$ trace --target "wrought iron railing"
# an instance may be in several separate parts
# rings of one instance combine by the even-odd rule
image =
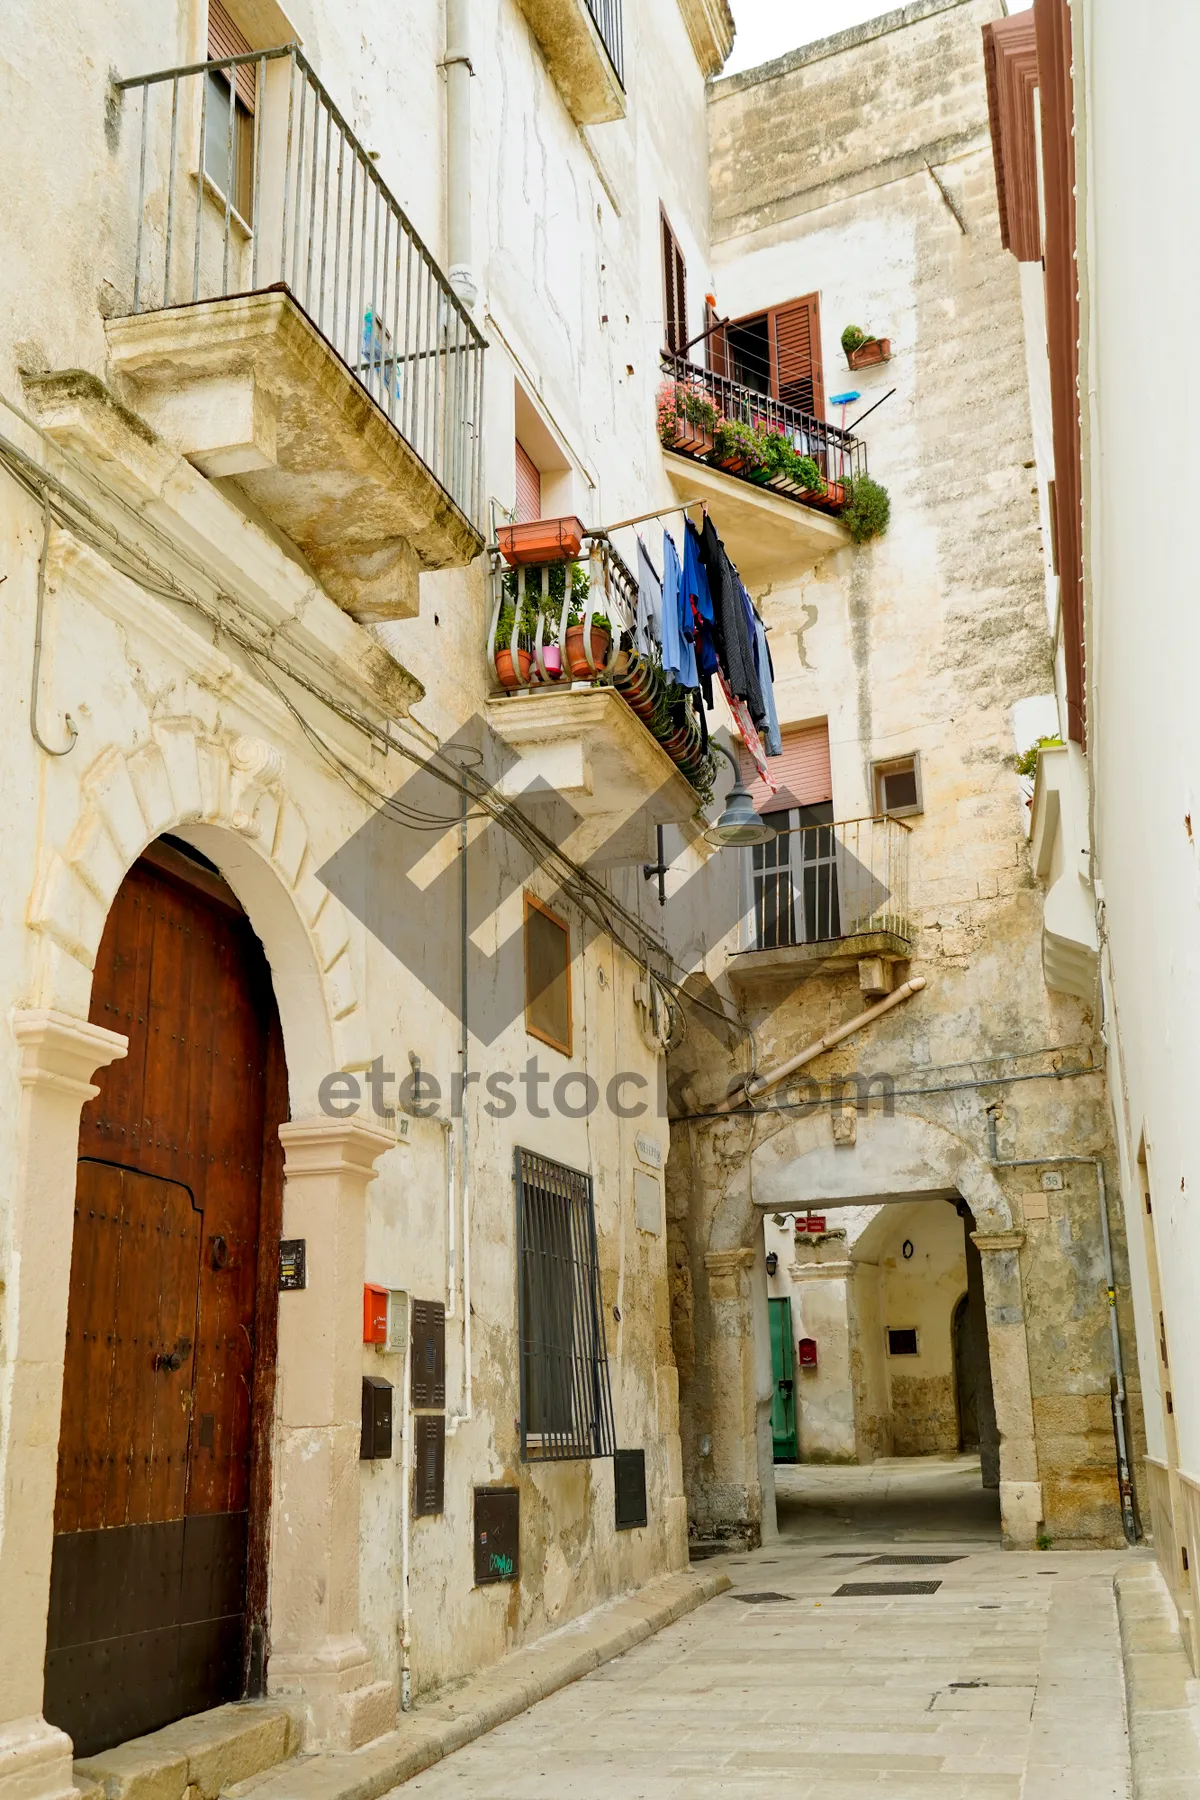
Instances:
[[[783,433],[799,455],[813,459],[827,487],[824,495],[818,494],[780,473],[759,484],[810,503],[840,504],[840,485],[868,473],[866,444],[849,432],[785,404],[757,390],[689,362],[686,357],[663,350],[661,354],[662,369],[668,378],[702,392],[722,420],[741,423],[757,430]],[[714,453],[711,445],[690,451],[712,461]],[[731,468],[730,472],[749,480],[755,479],[746,469]]]
[[[885,933],[910,942],[908,875],[910,829],[901,821],[888,816],[819,824],[795,824],[796,812],[774,815],[787,823],[767,842],[744,852],[741,950],[758,951],[837,941],[870,933]]]
[[[477,525],[482,513],[483,337],[299,48],[290,45],[125,79],[116,85],[141,99],[137,231],[130,287],[134,314],[269,289],[285,288],[465,515]]]
[[[596,685],[614,686],[699,794],[709,794],[715,772],[699,710],[699,696],[684,696],[663,673],[657,653],[647,641],[637,648],[637,579],[604,532],[585,533],[578,558],[535,566],[507,567],[495,549],[492,556],[493,603],[485,653],[498,687],[508,690],[537,691]]]
[[[600,35],[619,81],[624,87],[622,0],[586,0],[587,8]]]

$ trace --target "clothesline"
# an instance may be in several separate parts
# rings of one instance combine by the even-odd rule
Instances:
[[[686,512],[696,507],[706,508],[706,501],[694,500],[641,514],[598,528],[599,532],[610,533],[616,530],[653,520],[666,518],[680,512]]]

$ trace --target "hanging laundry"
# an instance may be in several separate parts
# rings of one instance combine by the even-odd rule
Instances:
[[[691,634],[695,640],[695,659],[700,686],[707,706],[711,708],[713,701],[711,679],[720,666],[714,627],[714,608],[702,554],[700,535],[690,519],[686,519],[683,571],[684,614],[690,614]]]
[[[692,641],[691,610],[684,593],[683,574],[677,549],[669,533],[664,530],[663,539],[662,638],[662,665],[665,673],[675,679],[685,688],[693,689],[700,685]]]
[[[724,698],[759,777],[771,796],[778,792],[778,787],[769,769],[763,743],[750,715],[745,702],[732,693],[723,673],[719,673],[718,677]]]
[[[707,574],[714,620],[715,647],[731,693],[745,702],[755,726],[761,730],[766,727],[766,712],[754,660],[752,629],[742,603],[740,580],[707,514],[699,540],[700,551]]]
[[[663,599],[661,582],[639,535],[637,553],[638,598],[633,634],[635,647],[642,655],[651,656],[662,645],[662,621]]]
[[[752,633],[755,665],[763,698],[765,714],[765,726],[762,734],[765,752],[770,758],[782,755],[782,741],[773,689],[774,673],[765,627],[743,584],[741,591],[743,602],[748,614]]]

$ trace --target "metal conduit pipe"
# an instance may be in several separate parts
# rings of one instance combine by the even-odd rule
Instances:
[[[747,1081],[742,1091],[751,1100],[839,1043],[886,1013],[926,986],[926,978],[914,975],[892,993],[845,1024],[831,1031],[779,1066]],[[737,1094],[729,1096],[713,1110],[717,1113],[729,1113],[737,1102]]]
[[[472,264],[471,177],[471,83],[473,78],[469,31],[470,0],[446,0],[446,41],[443,65],[446,76],[448,282],[467,308],[473,308],[478,298],[478,288]]]
[[[1134,1545],[1139,1535],[1134,1511],[1132,1479],[1125,1428],[1126,1392],[1116,1306],[1115,1278],[1108,1215],[1106,1178],[1102,1158],[1083,1155],[1057,1155],[1020,1159],[1001,1159],[998,1154],[998,1130],[996,1109],[988,1107],[988,1140],[991,1166],[999,1168],[1039,1168],[1067,1165],[1091,1167],[1096,1177],[1115,1382],[1113,1417],[1123,1531],[1128,1543]]]
[[[468,1013],[469,951],[468,860],[468,797],[464,784],[460,798],[459,844],[460,895],[460,1047],[460,1086],[458,1132],[458,1180],[461,1211],[461,1261],[463,1394],[461,1410],[450,1414],[446,1423],[447,1436],[454,1436],[460,1424],[470,1421],[473,1415],[469,1201],[469,1036]],[[455,1310],[450,1303],[448,1312]]]

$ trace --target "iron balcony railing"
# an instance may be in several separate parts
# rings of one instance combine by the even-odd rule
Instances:
[[[661,354],[662,369],[670,379],[702,390],[722,419],[785,434],[797,452],[814,460],[830,489],[830,498],[837,503],[837,485],[868,473],[866,443],[847,431],[778,401],[767,394],[691,363],[686,357],[664,350]],[[813,504],[814,494],[781,474],[762,485]]]
[[[622,0],[586,0],[587,8],[602,40],[619,82],[624,88]]]
[[[478,525],[482,512],[483,337],[299,48],[290,45],[122,80],[118,87],[141,98],[137,230],[130,286],[134,313],[279,288],[287,291],[469,520]]]
[[[741,951],[762,951],[882,933],[911,942],[908,883],[910,830],[902,821],[886,816],[816,824],[797,824],[795,811],[774,815],[783,822],[771,840],[744,852]]]

